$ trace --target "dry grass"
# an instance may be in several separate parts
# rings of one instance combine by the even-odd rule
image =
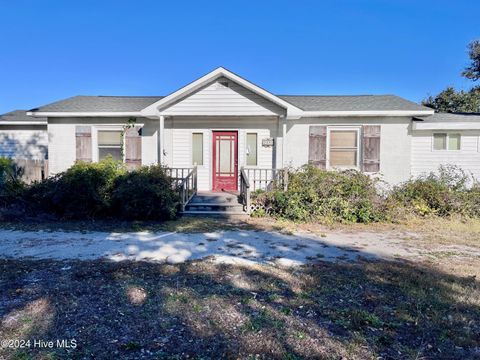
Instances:
[[[171,231],[190,233],[199,232],[207,232],[221,230],[254,229],[249,219],[245,221],[232,219],[192,218],[184,217],[176,220],[162,222],[142,221],[121,221],[111,220],[89,221],[55,221],[51,222],[47,221],[11,222],[0,222],[0,229],[31,231],[78,231],[82,232],[87,231],[118,232],[131,232],[148,231],[152,232]]]
[[[338,223],[332,224],[306,223],[295,223],[290,221],[269,219],[270,218],[250,219],[249,225],[262,230],[273,230],[287,233],[291,233],[299,231],[306,231],[321,235],[329,231],[358,232],[396,231],[401,232],[418,234],[413,239],[424,244],[436,245],[455,245],[476,247],[480,247],[480,219],[468,219],[457,217],[448,218],[432,217],[426,218],[414,217],[398,223],[345,224]]]
[[[480,353],[480,284],[476,277],[480,263],[471,261],[468,266],[450,261],[438,264],[431,263],[367,262],[356,264],[321,263],[292,270],[263,265],[247,266],[215,265],[205,260],[176,265],[129,262],[116,263],[97,261],[83,262],[27,261],[2,260],[0,264],[0,338],[37,339],[76,339],[79,345],[75,350],[53,349],[0,350],[0,359],[84,358],[161,359],[193,358],[210,359],[224,358],[297,359],[303,358],[344,359],[432,359],[473,358]]]

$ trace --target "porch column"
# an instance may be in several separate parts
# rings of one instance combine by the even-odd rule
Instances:
[[[165,150],[165,145],[164,126],[165,118],[162,114],[159,117],[159,134],[158,139],[159,145],[159,153],[158,160],[159,164],[164,164],[165,162],[165,154],[164,156]]]
[[[287,164],[287,126],[286,117],[281,115],[280,120],[280,124],[282,128],[282,168],[284,168]]]

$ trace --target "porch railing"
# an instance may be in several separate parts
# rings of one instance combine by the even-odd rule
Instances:
[[[181,167],[177,168],[166,168],[166,172],[168,176],[169,176],[174,180],[174,184],[179,185],[180,182],[187,177],[187,176],[193,169],[193,167],[187,167],[179,168]]]
[[[192,168],[166,168],[167,174],[172,178],[172,186],[177,192],[179,196],[181,205],[181,212],[185,211],[185,207],[192,198],[198,191],[198,183],[197,168],[196,166]]]
[[[250,202],[251,202],[250,191],[250,183],[247,175],[244,168],[241,168],[240,175],[240,199],[245,211],[249,214],[251,209]]]
[[[258,168],[243,168],[246,174],[246,178],[249,179],[249,183],[251,186],[251,191],[262,190],[273,190],[275,189],[286,190],[288,183],[288,171],[284,169]]]

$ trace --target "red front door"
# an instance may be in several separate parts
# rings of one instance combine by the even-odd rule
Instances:
[[[213,159],[212,158],[213,170],[213,179],[212,190],[214,191],[231,190],[237,191],[238,167],[238,134],[234,131],[214,131],[212,139]]]

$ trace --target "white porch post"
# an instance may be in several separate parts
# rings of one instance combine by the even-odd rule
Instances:
[[[162,114],[159,117],[159,138],[158,136],[159,145],[158,143],[159,148],[159,152],[158,163],[162,165],[163,164],[165,163],[165,154],[164,156],[165,149],[165,145],[164,126],[165,118]]]
[[[282,168],[284,168],[287,164],[287,124],[285,115],[280,117],[280,122],[282,129]]]

